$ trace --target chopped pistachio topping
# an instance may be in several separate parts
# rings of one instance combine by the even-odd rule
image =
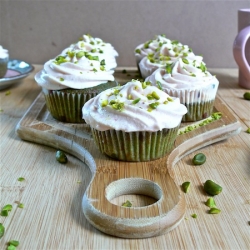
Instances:
[[[17,180],[21,182],[25,180],[25,178],[23,177],[19,177]]]
[[[128,200],[121,205],[124,207],[132,207],[132,203]]]
[[[132,99],[132,95],[130,94],[129,94],[127,99],[131,100]]]
[[[204,63],[201,62],[200,66],[196,67],[202,70],[203,73],[204,71],[204,74],[207,70],[207,69]]]
[[[104,100],[103,102],[102,100],[101,107],[104,107],[108,105],[108,100]]]
[[[63,79],[61,76],[60,81],[64,81],[64,77]]]
[[[187,193],[190,187],[190,182],[188,181],[183,183],[181,184],[183,185],[181,185],[184,192],[185,193]]]
[[[189,62],[186,58],[182,58],[183,63],[188,64],[189,64]]]
[[[149,106],[151,109],[156,109],[157,107],[160,103],[158,102],[153,102],[155,103],[150,103]]]
[[[20,208],[24,208],[24,204],[23,203],[19,203],[18,206]]]
[[[4,234],[5,230],[5,228],[1,222],[0,224],[0,237],[1,239]]]
[[[220,209],[213,207],[207,212],[210,214],[218,214],[222,211]]]
[[[250,126],[246,131],[246,133],[250,134]]]
[[[173,102],[173,99],[171,97],[167,97],[167,100],[171,102]]]
[[[101,64],[100,69],[101,71],[105,71],[105,66],[102,66]]]
[[[106,66],[105,59],[103,59],[102,61],[101,59],[100,65],[104,66],[105,64]]]
[[[132,104],[137,104],[140,100],[140,98],[138,98],[134,100],[133,99]]]
[[[152,95],[154,98],[154,99],[159,100],[160,98],[158,94],[154,91],[153,90]]]
[[[156,83],[159,89],[162,90],[162,85],[160,81],[156,81]]]
[[[58,56],[57,58],[56,56],[54,63],[58,65],[60,65],[62,63],[68,62],[68,60],[66,60],[64,56]]]
[[[12,245],[16,247],[19,245],[19,241],[15,240],[12,240],[7,243],[10,245]]]
[[[192,214],[191,217],[193,218],[197,218],[197,214]]]
[[[178,40],[172,40],[171,43],[176,45],[180,43],[179,42]]]
[[[85,56],[85,52],[84,51],[80,51],[76,53],[76,58],[79,59],[84,56]]]
[[[172,64],[167,64],[166,67],[166,72],[169,74],[173,73],[172,72]]]
[[[216,204],[213,198],[211,196],[210,199],[209,197],[205,203],[205,205],[211,208],[216,207]]]
[[[141,53],[141,50],[140,49],[136,49],[135,52],[139,54]]]

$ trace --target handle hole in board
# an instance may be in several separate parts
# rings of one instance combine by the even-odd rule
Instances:
[[[115,205],[122,206],[122,204],[128,200],[132,203],[132,207],[139,207],[148,206],[153,204],[160,200],[162,196],[162,190],[159,185],[151,181],[141,178],[126,178],[115,181],[111,183],[107,186],[105,191],[107,200]]]

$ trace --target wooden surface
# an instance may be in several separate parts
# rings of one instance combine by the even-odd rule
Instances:
[[[15,128],[20,119],[40,92],[40,89],[33,80],[34,73],[24,80],[11,88],[0,92],[1,102],[1,206],[9,203],[13,204],[13,209],[8,217],[0,217],[6,229],[5,235],[0,241],[0,249],[9,239],[16,239],[20,241],[20,249],[139,249],[143,248],[156,249],[248,249],[250,244],[249,235],[249,211],[250,199],[249,195],[250,181],[250,136],[244,132],[250,125],[250,103],[242,99],[243,94],[246,90],[239,88],[237,84],[237,70],[229,70],[216,69],[212,71],[220,81],[218,96],[225,101],[240,122],[242,127],[240,134],[231,138],[204,148],[198,151],[205,153],[208,161],[202,166],[192,166],[191,160],[196,151],[186,156],[174,166],[171,175],[178,185],[187,180],[191,181],[191,188],[189,193],[184,195],[186,206],[185,218],[178,227],[166,234],[156,237],[144,239],[126,239],[116,238],[102,233],[89,224],[82,212],[81,204],[82,196],[90,182],[92,174],[87,166],[75,157],[68,155],[69,161],[68,165],[62,165],[55,161],[55,149],[20,140],[15,133]],[[206,179],[214,179],[223,186],[223,192],[215,198],[218,207],[222,210],[221,214],[211,215],[207,213],[208,208],[203,204],[208,197],[200,188]],[[138,196],[134,200],[140,205],[147,205],[155,202],[147,198]],[[18,201],[24,203],[24,209],[17,208]],[[24,182],[16,181],[19,176],[26,177]],[[191,217],[194,212],[199,216],[195,219]],[[113,204],[119,204],[120,200],[113,200]],[[41,66],[36,66],[37,71]]]

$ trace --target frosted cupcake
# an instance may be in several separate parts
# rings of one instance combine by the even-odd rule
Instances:
[[[202,57],[202,56],[195,55],[190,47],[175,40],[172,40],[171,43],[167,43],[162,45],[159,50],[154,53],[150,53],[140,61],[139,66],[139,67],[141,74],[144,79],[152,74],[155,70],[159,68],[163,68],[166,64],[168,64],[172,63],[176,61],[180,58],[184,58],[197,61],[197,62],[201,62],[203,58]]]
[[[186,115],[183,117],[182,121],[197,121],[206,118],[212,114],[213,110],[214,102],[218,88],[219,82],[215,76],[213,76],[208,72],[204,62],[199,62],[194,60],[190,60],[186,59],[179,59],[175,63],[167,64],[164,68],[160,68],[155,71],[152,75],[146,78],[146,81],[150,81],[153,85],[157,86],[161,86],[162,90],[171,96],[180,98],[180,102],[186,106],[188,111]]]
[[[42,88],[44,94],[47,107],[53,117],[59,121],[71,123],[80,123],[84,122],[81,110],[84,103],[104,90],[118,85],[117,84],[113,76],[115,67],[117,66],[115,58],[118,54],[110,44],[104,43],[101,39],[84,36],[85,42],[81,41],[66,48],[62,53],[55,58],[46,62],[43,68],[35,77],[35,79]]]
[[[9,59],[9,57],[8,50],[3,48],[0,44],[0,78],[4,77],[7,71],[7,67]]]
[[[155,86],[151,86],[149,82],[142,82],[133,80],[124,85],[106,90],[87,102],[83,107],[82,111],[84,120],[90,125],[93,137],[97,145],[101,152],[115,159],[125,161],[150,161],[162,157],[172,150],[177,134],[180,123],[183,116],[187,111],[186,107],[180,103],[179,98],[173,98]]]
[[[163,33],[162,35],[157,35],[153,40],[149,40],[146,42],[141,44],[136,47],[134,52],[135,54],[136,60],[137,66],[141,60],[149,54],[154,54],[159,51],[164,44],[171,45],[171,40],[167,38],[166,37]]]

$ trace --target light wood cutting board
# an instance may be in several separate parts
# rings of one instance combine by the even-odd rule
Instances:
[[[222,118],[207,125],[198,128],[190,132],[178,136],[175,142],[175,146],[171,153],[160,159],[148,162],[123,162],[114,160],[101,154],[93,141],[89,127],[85,124],[69,124],[59,122],[52,118],[46,107],[43,95],[41,92],[34,102],[17,125],[16,130],[19,137],[25,140],[53,147],[62,150],[75,156],[88,165],[92,172],[92,179],[83,197],[82,204],[83,211],[88,221],[96,228],[105,233],[116,236],[126,238],[142,238],[151,237],[163,234],[173,229],[180,223],[184,216],[186,207],[183,191],[176,184],[173,178],[173,167],[182,157],[196,150],[214,143],[228,138],[239,133],[241,128],[240,124],[224,103],[217,97],[214,107],[215,112],[222,112]],[[132,207],[125,207],[113,202],[118,197],[134,197],[132,196],[147,197],[143,200],[151,201],[144,204],[140,202],[132,204]],[[133,78],[138,78],[135,69],[127,69],[126,74],[119,69],[115,74],[116,79],[122,84]],[[191,123],[184,123],[181,127],[193,124]]]

